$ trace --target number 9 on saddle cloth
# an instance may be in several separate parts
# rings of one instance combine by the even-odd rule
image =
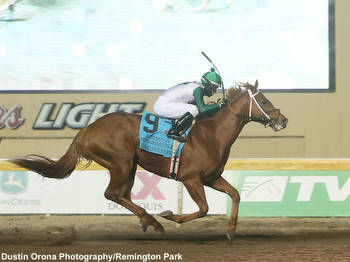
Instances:
[[[172,126],[174,119],[164,118],[146,111],[144,111],[140,125],[139,133],[140,145],[140,149],[153,153],[161,155],[167,158],[171,158],[173,155],[173,151],[174,139],[167,137],[168,131]],[[178,159],[185,144],[182,141],[177,148],[175,154]],[[188,135],[190,129],[188,129],[184,135]]]

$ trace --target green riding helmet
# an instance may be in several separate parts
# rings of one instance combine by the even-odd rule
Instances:
[[[211,95],[211,91],[214,90],[215,92],[217,88],[221,86],[222,82],[220,75],[219,75],[216,73],[214,67],[213,69],[212,67],[210,72],[207,72],[202,76],[201,81],[204,87],[205,92]]]

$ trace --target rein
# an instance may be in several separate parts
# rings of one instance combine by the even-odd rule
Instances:
[[[248,117],[237,113],[230,107],[229,106],[230,111],[231,111],[241,119],[246,122],[248,122],[253,121],[258,122],[266,126],[268,125],[270,126],[274,126],[278,120],[280,116],[280,109],[275,109],[268,112],[265,112],[264,110],[256,99],[255,97],[260,91],[258,90],[254,95],[250,89],[247,89],[250,98],[249,113]],[[255,104],[265,117],[266,118],[260,118],[252,117],[252,111],[253,101]],[[268,115],[271,113],[276,111],[278,111],[278,115],[277,118],[272,118]]]

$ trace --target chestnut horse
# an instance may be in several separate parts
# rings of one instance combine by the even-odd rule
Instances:
[[[251,121],[257,121],[278,131],[286,127],[288,120],[258,89],[257,80],[255,85],[242,84],[228,90],[226,105],[209,117],[199,117],[188,136],[187,141],[183,149],[178,172],[178,180],[182,182],[190,195],[199,207],[199,211],[189,214],[177,215],[168,210],[159,214],[166,219],[181,223],[205,216],[209,210],[204,189],[204,185],[228,194],[232,199],[232,206],[227,236],[231,241],[234,236],[237,222],[238,209],[240,198],[238,191],[221,176],[229,156],[230,148],[237,138],[245,124]],[[139,148],[139,130],[141,115],[122,113],[112,113],[104,116],[80,131],[77,135],[67,151],[59,160],[55,161],[42,156],[32,155],[22,159],[15,159],[10,161],[19,166],[35,172],[45,177],[60,179],[67,177],[71,174],[80,160],[85,157],[89,162],[94,161],[110,171],[110,181],[105,193],[106,198],[123,206],[139,217],[143,230],[146,231],[148,226],[152,225],[157,232],[165,233],[162,225],[144,209],[132,202],[131,197],[131,190],[134,182],[137,165],[153,173],[166,178],[168,173],[169,159],[162,156],[144,151]]]

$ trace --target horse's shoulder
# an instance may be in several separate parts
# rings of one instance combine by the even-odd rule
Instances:
[[[218,112],[211,112],[205,115],[200,115],[196,118],[196,122],[200,123],[202,122],[204,123],[208,121],[212,121],[216,119],[217,115]]]

